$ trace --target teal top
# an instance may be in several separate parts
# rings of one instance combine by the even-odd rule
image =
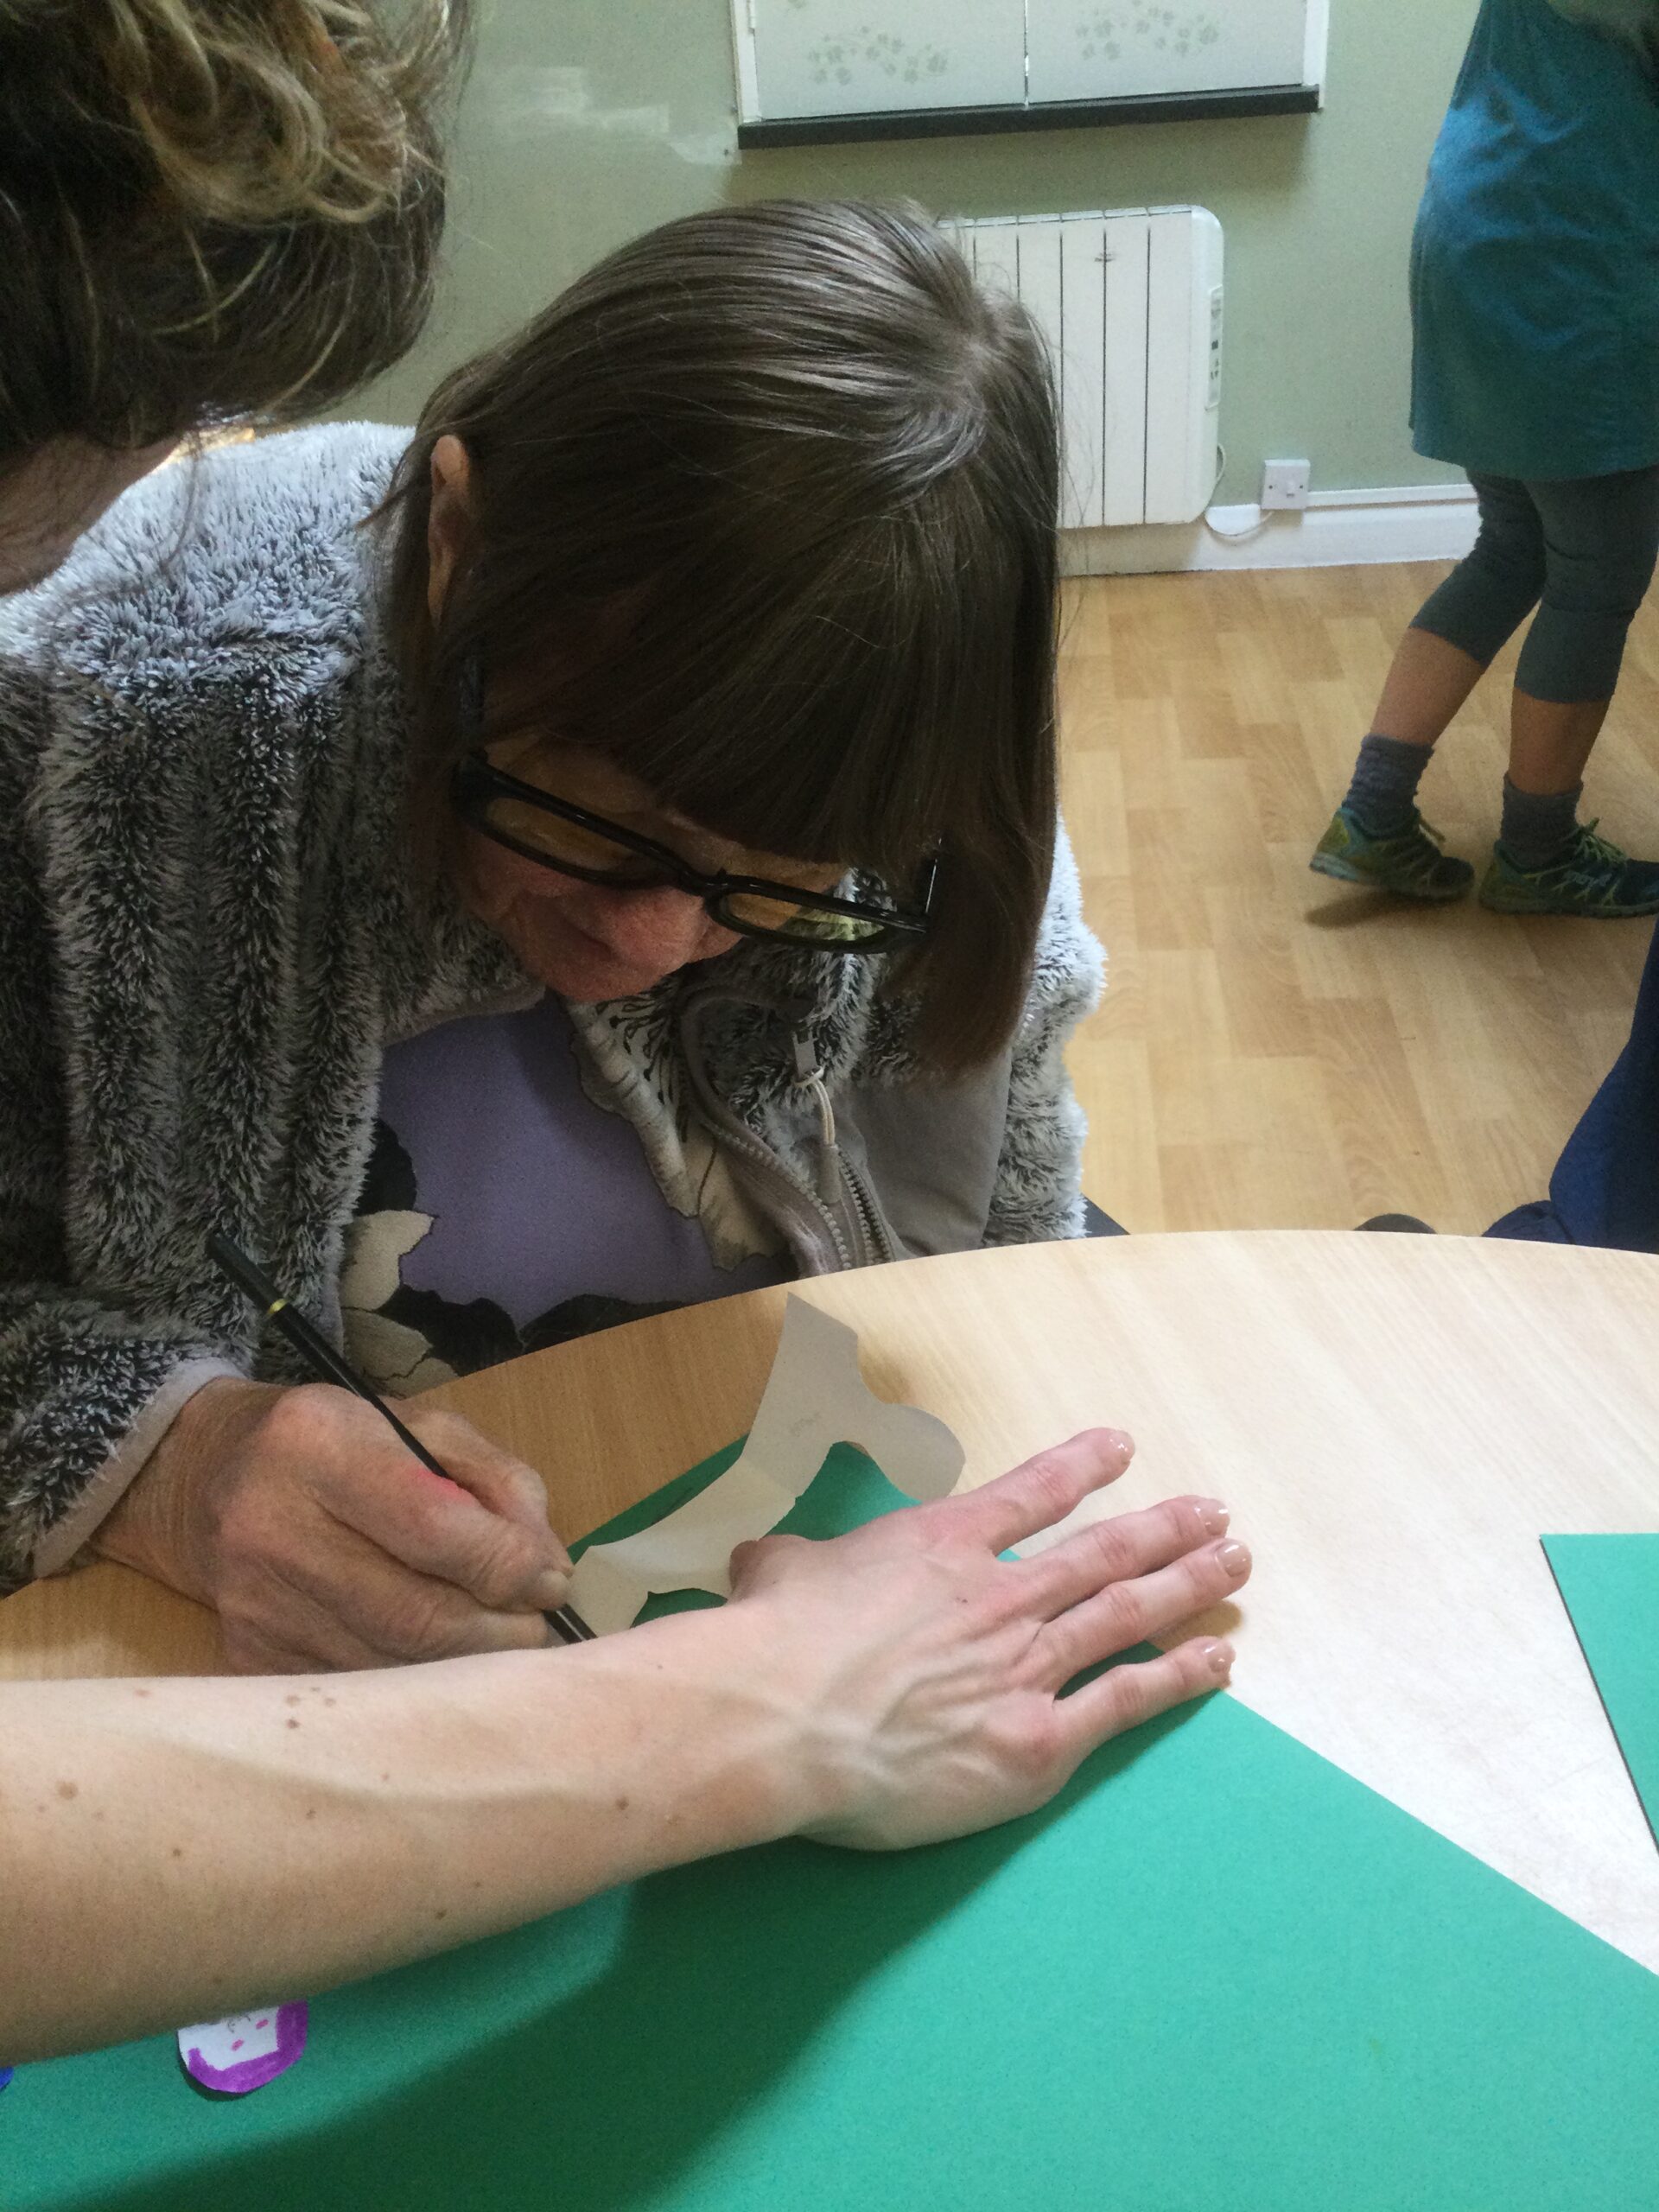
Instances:
[[[1659,89],[1641,35],[1625,35],[1580,1],[1484,0],[1433,159],[1413,245],[1413,432],[1417,452],[1479,473],[1535,479],[1582,478],[1659,464]],[[1626,16],[1639,16],[1646,0],[1622,0]]]
[[[1659,0],[1549,0],[1556,13],[1569,20],[1586,24],[1629,46],[1652,72],[1659,74]]]

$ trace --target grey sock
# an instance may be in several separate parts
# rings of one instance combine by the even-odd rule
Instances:
[[[1374,733],[1363,738],[1350,787],[1344,802],[1370,836],[1386,837],[1399,834],[1411,827],[1418,785],[1433,748]]]
[[[1507,856],[1522,870],[1533,871],[1549,864],[1573,836],[1582,784],[1561,793],[1536,795],[1517,790],[1506,777],[1503,783],[1500,840]]]

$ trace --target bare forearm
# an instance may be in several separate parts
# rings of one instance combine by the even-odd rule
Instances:
[[[782,1834],[804,1815],[785,1793],[786,1723],[741,1686],[755,1670],[737,1664],[733,1624],[709,1616],[671,1621],[569,1653],[493,1656],[387,1673],[309,1677],[0,1685],[0,2063],[82,2048],[321,1989],[524,1921],[650,1871]]]
[[[1106,1430],[1084,1433],[970,1494],[892,1515],[829,1542],[773,1537],[734,1552],[731,1602],[566,1651],[499,1653],[399,1671],[204,1680],[0,1685],[0,2061],[42,2056],[302,1995],[514,1923],[648,1872],[789,1833],[884,1850],[960,1835],[1045,1803],[1100,1742],[1225,1680],[1231,1648],[1201,1636],[1069,1689],[1103,1661],[1198,1615],[1238,1588],[1250,1564],[1217,1501],[1185,1497],[1079,1531],[1024,1560],[1001,1555],[1060,1522],[1128,1464],[1128,1440]]]

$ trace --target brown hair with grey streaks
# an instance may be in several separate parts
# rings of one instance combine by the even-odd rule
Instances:
[[[931,852],[941,855],[934,931],[893,980],[919,1000],[917,1046],[934,1069],[960,1070],[993,1055],[1016,1027],[1049,881],[1056,829],[1054,691],[1058,444],[1051,374],[1040,338],[1015,302],[981,292],[953,245],[918,209],[868,204],[768,201],[691,215],[635,240],[596,266],[520,334],[456,372],[433,395],[393,489],[392,618],[420,722],[413,799],[417,847],[436,860],[451,767],[466,740],[457,708],[463,670],[476,658],[489,672],[488,740],[533,729],[618,763],[690,820],[757,850],[858,868],[902,894]],[[435,626],[428,620],[426,543],[433,446],[448,432],[462,440],[472,462],[469,542]]]

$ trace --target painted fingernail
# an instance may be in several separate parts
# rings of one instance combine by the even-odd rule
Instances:
[[[1224,1535],[1230,1525],[1230,1516],[1229,1509],[1220,1501],[1214,1499],[1199,1499],[1197,1504],[1201,1524],[1207,1535],[1217,1537]]]
[[[1248,1547],[1235,1539],[1217,1547],[1216,1556],[1226,1573],[1234,1580],[1240,1580],[1248,1573],[1250,1564],[1250,1555]]]
[[[1229,1679],[1235,1656],[1234,1647],[1224,1640],[1212,1643],[1205,1650],[1204,1656],[1206,1666],[1217,1681],[1224,1683]]]

